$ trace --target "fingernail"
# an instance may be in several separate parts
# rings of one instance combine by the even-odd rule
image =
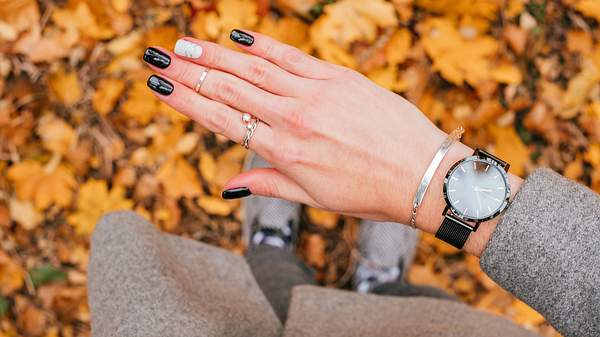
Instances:
[[[183,39],[179,39],[176,43],[174,50],[175,54],[189,58],[195,59],[199,58],[202,54],[202,47],[199,45]]]
[[[254,37],[242,31],[235,29],[231,31],[230,35],[230,39],[235,42],[246,46],[251,46],[254,42]]]
[[[174,88],[172,84],[168,81],[158,76],[154,75],[153,75],[148,78],[147,84],[152,90],[162,95],[166,96],[170,95],[173,91]]]
[[[236,199],[246,197],[251,195],[252,194],[250,190],[246,187],[240,187],[238,188],[234,188],[223,191],[222,196],[223,199]]]
[[[145,50],[143,58],[144,61],[159,68],[163,69],[167,68],[170,64],[171,60],[169,56],[163,52],[153,47],[150,47]]]

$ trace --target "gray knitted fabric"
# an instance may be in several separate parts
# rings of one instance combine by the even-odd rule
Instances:
[[[566,337],[579,337],[600,336],[600,197],[588,188],[566,179],[548,169],[540,169],[529,176],[499,223],[480,261],[482,269],[495,281],[538,311],[558,330]]]
[[[142,218],[129,211],[107,215],[97,227],[93,237],[88,280],[93,337],[132,336],[156,337],[160,336],[243,337],[253,336],[320,337],[396,337],[400,336],[479,337],[491,336],[530,337],[534,335],[502,318],[475,310],[461,303],[436,299],[364,295],[343,291],[307,286],[294,287],[288,318],[283,328],[243,258],[198,242],[162,233]],[[501,285],[538,310],[566,337],[600,336],[599,308],[600,266],[598,233],[600,229],[600,198],[590,190],[546,170],[540,170],[530,176],[500,222],[483,255],[481,262],[482,268]]]

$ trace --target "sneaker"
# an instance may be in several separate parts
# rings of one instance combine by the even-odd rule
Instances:
[[[243,211],[245,215],[243,225],[244,236],[248,249],[261,245],[265,245],[288,250],[294,250],[297,239],[297,235],[300,219],[301,204],[293,203],[281,199],[256,196],[250,196],[242,201]],[[257,154],[251,153],[246,160],[244,167],[245,170],[258,168],[271,167],[268,163]]]
[[[407,270],[414,258],[418,241],[418,232],[414,229],[407,226],[395,223],[385,222],[386,223],[363,220],[361,224],[358,244],[359,248],[360,258],[353,279],[353,284],[356,291],[362,293],[369,293],[378,286],[385,283],[398,281],[404,278]]]

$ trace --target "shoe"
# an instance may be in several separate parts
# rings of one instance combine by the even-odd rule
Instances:
[[[288,250],[294,250],[297,241],[300,218],[301,205],[297,203],[292,203],[281,199],[256,196],[251,196],[246,198],[242,201],[242,205],[244,216],[243,229],[243,233],[248,249],[261,245],[266,245]],[[251,153],[246,159],[244,169],[247,170],[258,168],[271,167],[268,163],[257,154]]]
[[[353,285],[355,290],[360,293],[367,293],[371,292],[378,286],[385,283],[399,281],[404,278],[407,270],[414,258],[419,238],[418,232],[414,229],[407,226],[395,223],[385,222],[376,222],[364,220],[361,223],[358,246],[359,246],[360,258],[353,279]]]

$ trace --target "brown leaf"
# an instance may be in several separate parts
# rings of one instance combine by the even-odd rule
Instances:
[[[51,74],[48,80],[49,87],[58,101],[67,106],[70,106],[78,102],[81,98],[83,93],[79,83],[78,75],[75,71],[67,72],[62,68]]]

